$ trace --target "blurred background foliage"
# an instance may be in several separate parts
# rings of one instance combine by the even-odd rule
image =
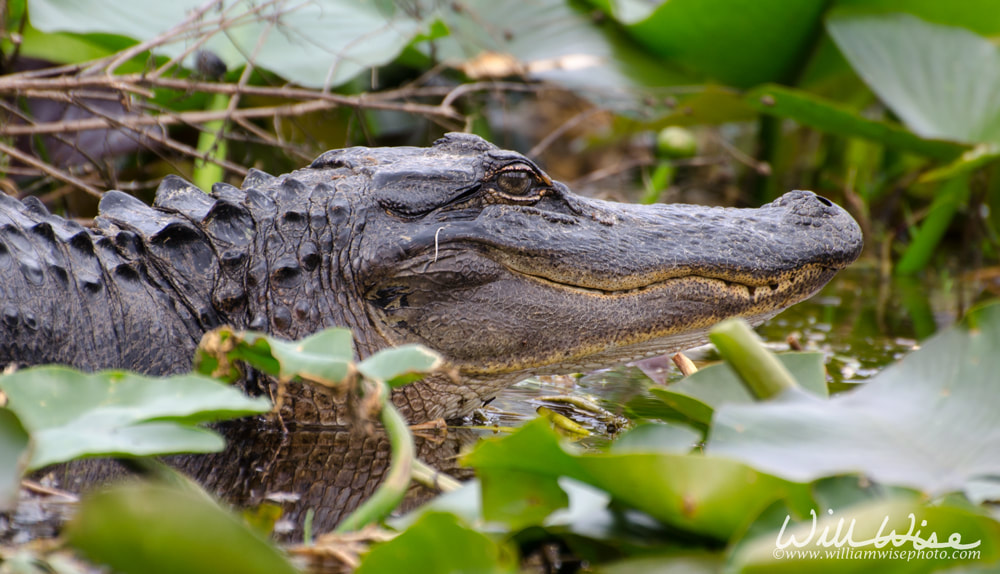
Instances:
[[[207,190],[218,180],[237,184],[251,167],[277,173],[298,169],[326,149],[354,145],[427,145],[446,131],[470,131],[525,154],[580,193],[619,201],[760,205],[793,188],[811,189],[849,208],[866,231],[867,266],[902,277],[931,268],[956,269],[1000,293],[1000,53],[1000,11],[995,0],[454,0],[184,0],[152,3],[129,0],[0,0],[0,191],[17,197],[36,196],[57,213],[88,223],[103,189],[122,189],[149,201],[163,175],[179,173]],[[598,565],[607,572],[803,570],[914,571],[995,566],[1000,549],[996,509],[995,370],[1000,313],[995,306],[974,312],[964,324],[927,343],[904,364],[841,399],[811,398],[806,403],[754,403],[734,379],[704,368],[699,388],[683,382],[642,395],[628,382],[630,418],[669,421],[638,427],[607,449],[581,453],[564,445],[546,421],[536,421],[504,439],[484,442],[463,461],[476,469],[479,479],[392,525],[404,532],[366,554],[364,572],[405,571],[418,562],[429,571],[564,571]],[[197,493],[146,483],[88,498],[68,534],[70,545],[124,572],[176,571],[293,571],[269,541]],[[935,529],[983,541],[977,565],[938,561],[774,561],[775,534],[789,516],[796,533],[809,529],[811,509],[829,526],[842,508],[873,533],[883,517],[924,513]],[[879,367],[917,342],[877,343],[899,327],[868,308],[884,296],[848,284],[844,293],[821,303],[817,325],[831,332],[824,377],[817,352],[792,370],[807,389],[850,379],[841,363],[869,376],[867,353],[880,353]],[[30,426],[0,408],[0,461],[0,498],[14,498],[21,473],[47,454]],[[303,545],[284,549],[296,558],[338,559],[355,567],[368,542],[393,535],[369,529],[351,537],[316,538],[307,527]],[[23,548],[0,555],[0,572],[84,572],[88,568]],[[927,295],[914,282],[896,281],[916,339],[925,339],[937,326]],[[190,423],[260,406],[213,405]],[[161,413],[136,412],[123,428],[163,423]],[[853,400],[865,408],[835,415],[833,407]],[[826,466],[801,466],[811,452]],[[768,328],[787,333],[781,318]]]
[[[537,159],[551,174],[587,194],[622,200],[757,205],[796,187],[811,189],[845,204],[865,227],[869,251],[885,270],[905,274],[958,258],[964,268],[990,268],[997,260],[1000,189],[997,161],[1000,156],[1000,12],[992,0],[674,0],[531,0],[520,2],[406,0],[305,0],[134,2],[123,0],[7,0],[0,5],[4,26],[0,46],[0,186],[13,196],[38,195],[50,208],[84,219],[94,214],[96,192],[116,187],[149,199],[159,177],[178,172],[206,189],[217,180],[237,182],[250,166],[277,173],[297,169],[325,149],[350,145],[426,145],[448,130],[471,131]]]

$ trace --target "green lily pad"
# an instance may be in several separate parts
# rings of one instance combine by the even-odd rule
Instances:
[[[339,85],[353,78],[365,69],[391,62],[415,36],[426,30],[430,22],[391,2],[358,2],[354,0],[315,0],[310,2],[257,4],[249,1],[227,2],[224,15],[228,25],[224,29],[218,25],[206,26],[204,31],[215,34],[200,47],[215,53],[232,69],[244,66],[247,56],[254,55],[255,64],[302,86],[321,88]],[[179,25],[205,3],[200,0],[186,0],[151,3],[139,3],[126,0],[32,0],[30,4],[31,21],[34,27],[44,32],[106,33],[124,36],[140,41],[151,40]],[[181,55],[188,47],[190,39],[184,35],[180,40],[155,47],[155,53],[171,57]],[[211,22],[221,17],[218,9],[208,11],[202,20]]]
[[[967,143],[1000,142],[1000,52],[990,40],[964,28],[931,23],[908,14],[859,14],[852,11],[841,11],[828,18],[827,29],[848,61],[867,84],[896,114],[909,128],[922,137],[946,139]]]
[[[80,550],[92,561],[110,566],[114,571],[131,574],[203,573],[236,572],[247,574],[294,574],[298,572],[275,546],[264,537],[248,527],[236,516],[213,504],[204,494],[145,483],[136,483],[95,493],[82,501],[76,516],[70,523],[66,533],[70,544]]]
[[[728,363],[718,363],[701,369],[692,375],[666,387],[653,387],[649,391],[672,409],[703,425],[709,425],[716,408],[724,404],[748,404],[756,401]],[[803,388],[819,397],[828,397],[822,353],[812,352],[786,353],[777,355],[778,360],[787,368]]]
[[[837,5],[838,9],[847,8],[862,10],[868,13],[897,13],[904,12],[918,17],[928,22],[965,28],[987,37],[1000,35],[1000,13],[996,9],[995,0],[962,0],[958,2],[943,2],[939,0],[838,0]]]
[[[30,454],[30,448],[29,435],[12,410],[0,407],[0,512],[10,509],[17,499],[22,475],[26,468]]]
[[[819,0],[800,0],[793,2],[782,0],[673,0],[657,3],[654,11],[636,6],[635,2],[592,0],[593,4],[610,4],[616,8],[611,14],[621,20],[630,34],[640,43],[653,53],[720,82],[743,89],[764,82],[787,81],[788,77],[798,66],[803,53],[807,53],[827,4]]]
[[[373,380],[386,382],[391,387],[395,388],[423,378],[425,374],[438,369],[443,365],[443,358],[437,353],[423,346],[415,344],[410,344],[382,350],[362,361],[357,366],[358,371],[364,376]]]
[[[234,331],[230,328],[224,327],[210,333],[202,340],[195,357],[195,367],[199,372],[232,380],[239,376],[239,371],[232,366],[234,361],[241,360],[262,371],[286,381],[299,377],[331,387],[343,382],[353,371],[354,348],[352,332],[345,328],[333,328],[324,330],[294,342],[251,331]],[[229,366],[220,374],[219,365]]]
[[[441,368],[443,360],[439,354],[419,345],[405,345],[380,351],[357,364],[354,361],[353,334],[347,328],[329,328],[297,341],[289,341],[252,331],[234,331],[227,326],[210,333],[202,340],[195,358],[195,368],[201,373],[230,380],[236,379],[241,375],[234,362],[242,361],[283,381],[299,378],[328,387],[335,387],[359,373],[373,380],[387,383],[393,388],[421,379],[428,372]]]
[[[430,512],[423,515],[412,525],[392,540],[374,545],[355,572],[359,574],[414,571],[415,568],[426,574],[447,574],[455,572],[507,573],[519,572],[518,561],[514,552],[504,544],[495,542],[485,535],[467,527],[455,515],[438,512]]]
[[[688,426],[674,423],[647,423],[638,425],[615,440],[610,446],[610,452],[620,454],[632,452],[664,452],[678,454],[683,454],[691,451],[696,445],[702,441],[702,433]]]
[[[510,529],[518,529],[542,523],[553,511],[568,506],[569,502],[568,496],[560,487],[555,477],[516,470],[498,469],[490,469],[479,472],[482,496],[482,513],[485,520],[506,523]]]
[[[526,425],[507,438],[483,441],[463,459],[465,463],[487,473],[496,469],[513,470],[553,477],[565,476],[594,486],[606,492],[617,501],[651,516],[665,524],[702,535],[725,540],[760,510],[777,498],[789,498],[797,507],[808,503],[807,487],[761,473],[741,463],[726,459],[696,455],[682,455],[659,452],[644,452],[572,454],[563,449],[555,432],[541,419]]]
[[[726,404],[717,408],[705,452],[742,461],[764,471],[799,482],[836,474],[862,473],[881,483],[911,487],[933,494],[962,490],[970,479],[1000,476],[1000,425],[996,423],[1000,405],[1000,353],[1000,303],[974,308],[960,324],[932,338],[897,364],[890,366],[856,390],[822,400],[805,393],[786,392],[771,401],[751,404]]]
[[[866,501],[842,508],[833,508],[796,520],[785,512],[768,513],[755,526],[754,535],[736,546],[728,564],[734,572],[898,572],[903,573],[936,571],[966,563],[991,564],[1000,559],[1000,523],[978,511],[946,504],[930,505],[915,497],[891,498]]]
[[[34,469],[84,456],[138,456],[187,452],[214,452],[224,448],[224,440],[212,431],[196,426],[200,423],[268,412],[272,406],[266,398],[249,398],[237,389],[198,375],[186,375],[158,378],[117,371],[109,371],[87,374],[63,367],[39,367],[19,371],[0,378],[0,390],[7,394],[9,408],[17,414],[36,445],[28,468]]]

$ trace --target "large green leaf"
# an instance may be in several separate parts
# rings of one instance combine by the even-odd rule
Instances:
[[[929,22],[946,25],[967,28],[983,36],[993,36],[1000,35],[1000,13],[997,9],[996,0],[964,0],[949,2],[938,0],[837,0],[837,9],[844,8],[859,9],[869,13],[878,12],[886,13],[895,12],[906,12]]]
[[[745,88],[761,83],[787,81],[804,63],[803,54],[808,54],[810,45],[818,35],[820,20],[828,2],[823,0],[672,0],[660,3],[652,12],[637,6],[637,2],[620,0],[612,3],[617,9],[614,13],[638,41],[655,54],[680,64],[689,70],[729,85]]]
[[[457,572],[512,573],[518,571],[516,555],[506,544],[499,544],[483,534],[467,527],[454,515],[438,512],[429,512],[422,516],[401,534],[390,541],[374,545],[357,570],[358,574],[418,571],[429,574],[448,574]]]
[[[932,506],[914,497],[888,497],[843,507],[833,508],[795,520],[784,510],[761,518],[755,526],[758,531],[736,546],[729,561],[730,571],[775,573],[820,572],[826,573],[863,572],[921,573],[948,569],[963,563],[992,564],[1000,557],[1000,524],[980,511],[945,503]]]
[[[234,331],[228,327],[222,327],[208,334],[201,341],[194,360],[196,370],[207,375],[220,376],[231,380],[239,377],[239,371],[235,368],[234,361],[244,361],[256,368],[285,381],[299,377],[327,386],[334,386],[345,380],[353,371],[353,337],[351,331],[345,328],[334,328],[326,329],[297,341],[289,341],[254,331]]]
[[[234,362],[244,361],[254,367],[283,381],[299,378],[328,387],[335,387],[359,373],[367,378],[397,387],[410,383],[443,366],[443,358],[437,353],[417,344],[384,349],[358,363],[354,361],[353,335],[347,328],[328,328],[297,341],[289,341],[254,331],[234,331],[229,327],[222,327],[210,333],[202,340],[195,357],[195,368],[201,373],[231,380],[237,379],[240,373]]]
[[[85,374],[65,367],[39,367],[19,371],[0,378],[0,390],[7,394],[9,408],[17,414],[36,444],[29,468],[37,468],[83,456],[136,456],[185,452],[213,452],[224,448],[224,440],[212,431],[198,427],[199,423],[267,412],[272,407],[266,398],[249,398],[235,388],[201,376],[189,375],[157,378],[116,371]]]
[[[776,498],[788,498],[800,506],[807,498],[805,486],[793,484],[757,471],[743,464],[722,458],[668,453],[651,449],[646,452],[631,450],[624,452],[573,454],[563,449],[557,436],[542,419],[524,426],[512,435],[503,439],[483,441],[463,461],[482,473],[496,470],[517,471],[555,478],[565,476],[599,488],[621,503],[646,513],[665,524],[699,534],[725,540]]]
[[[355,0],[287,0],[262,4],[245,0],[227,0],[223,10],[209,10],[202,20],[217,20],[223,12],[228,27],[208,26],[201,32],[214,34],[201,48],[215,52],[230,68],[242,66],[250,55],[258,66],[272,71],[291,81],[307,87],[337,86],[351,79],[364,69],[392,61],[415,36],[426,28],[427,22],[390,2],[359,2]],[[126,0],[29,0],[29,10],[32,26],[44,32],[109,33],[144,41],[155,38],[181,24],[187,17],[204,4],[203,0],[185,0],[149,3]],[[172,57],[182,54],[200,33],[155,48],[156,53]]]
[[[66,534],[69,542],[94,562],[109,565],[114,571],[131,574],[218,573],[263,574],[296,574],[296,570],[279,551],[263,537],[242,523],[240,519],[216,505],[202,494],[158,485],[138,483],[100,492],[84,499]]]
[[[358,363],[357,368],[362,375],[373,380],[387,382],[390,387],[398,387],[422,378],[425,374],[438,369],[443,365],[443,358],[437,353],[416,343],[382,350]]]
[[[729,403],[742,404],[754,403],[755,399],[728,363],[718,363],[701,369],[687,378],[665,387],[653,387],[649,391],[673,410],[680,413],[698,423],[709,425],[714,412],[720,405]],[[780,354],[777,357],[803,388],[820,397],[828,397],[822,352]]]
[[[22,475],[26,468],[30,452],[29,436],[13,411],[6,408],[0,407],[0,512],[6,511],[13,505],[17,498]]]
[[[950,141],[923,138],[896,124],[865,118],[855,111],[836,103],[802,91],[775,85],[765,85],[751,91],[746,97],[748,105],[760,112],[794,120],[799,123],[829,133],[849,137],[859,137],[875,141],[900,150],[915,153],[942,160],[951,160],[959,156],[967,147]]]
[[[964,28],[930,23],[908,14],[863,14],[840,12],[828,18],[827,29],[844,55],[862,78],[912,131],[923,137],[949,139],[965,143],[1000,142],[1000,51],[991,41]]]
[[[970,479],[1000,476],[1000,424],[996,423],[1000,405],[1000,303],[973,309],[960,324],[932,338],[900,362],[885,369],[860,388],[824,401],[804,393],[786,393],[771,401],[746,405],[724,404],[716,410],[706,452],[739,460],[762,470],[797,481],[838,474],[859,472],[885,484],[909,486],[934,494],[962,490]]]

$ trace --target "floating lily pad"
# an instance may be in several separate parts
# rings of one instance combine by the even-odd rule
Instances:
[[[973,309],[960,324],[932,338],[900,362],[885,369],[856,390],[823,400],[802,392],[787,392],[768,402],[749,404],[724,404],[716,410],[706,452],[739,460],[762,470],[799,482],[836,474],[861,473],[885,484],[908,486],[934,494],[963,490],[970,479],[1000,476],[1000,424],[996,424],[1000,403],[1000,303]]]
[[[1000,524],[980,511],[947,504],[929,505],[915,497],[869,500],[846,507],[832,508],[798,520],[783,511],[765,513],[755,526],[755,535],[736,546],[728,564],[733,571],[778,573],[817,572],[891,572],[908,573],[947,570],[964,563],[992,564],[1000,557]]]
[[[131,574],[215,573],[226,572],[249,574],[294,574],[298,572],[278,550],[265,537],[254,532],[237,517],[214,504],[204,494],[145,483],[137,483],[99,492],[84,499],[66,534],[70,544],[79,549],[92,561],[110,566],[116,572]]]
[[[439,354],[420,345],[407,345],[383,350],[355,364],[352,332],[345,328],[329,328],[294,342],[251,331],[235,331],[225,326],[208,334],[203,338],[195,358],[195,367],[199,372],[231,380],[238,378],[240,373],[233,362],[243,361],[264,372],[285,381],[299,378],[330,387],[337,386],[358,373],[373,380],[387,383],[393,388],[421,379],[426,373],[442,368],[443,360]]]
[[[703,425],[708,425],[716,408],[724,404],[749,404],[756,401],[733,369],[726,363],[718,363],[704,368],[684,379],[665,387],[653,387],[649,391],[672,409]],[[823,354],[815,352],[787,353],[777,355],[778,360],[787,368],[803,388],[820,397],[828,397],[823,362]]]
[[[369,357],[357,365],[358,371],[364,376],[373,380],[386,382],[391,387],[398,387],[420,379],[427,373],[439,369],[443,364],[443,358],[437,353],[423,346],[415,344],[409,344],[380,351]]]
[[[33,439],[35,448],[28,468],[34,469],[84,456],[138,456],[190,452],[212,452],[222,450],[225,441],[214,432],[196,425],[202,423],[267,412],[272,408],[267,398],[249,398],[237,389],[199,375],[186,375],[158,378],[117,371],[109,371],[87,374],[63,367],[39,367],[19,371],[0,378],[0,390],[7,394],[9,408],[16,413]]]
[[[797,506],[808,505],[808,493],[806,487],[761,473],[743,464],[726,459],[696,455],[682,455],[657,452],[597,453],[572,454],[563,449],[557,436],[544,421],[539,420],[526,425],[510,436],[502,439],[482,441],[463,461],[479,471],[513,470],[553,477],[565,476],[594,486],[608,493],[617,501],[645,513],[668,525],[702,535],[724,540],[738,530],[747,520],[776,499],[787,498]]]
[[[504,544],[495,542],[489,537],[466,526],[454,515],[440,512],[429,512],[420,517],[416,522],[392,540],[374,545],[357,570],[358,574],[418,571],[429,574],[447,574],[455,572],[512,573],[519,571],[516,554]]]
[[[658,424],[654,423],[646,423],[634,427],[615,440],[610,446],[610,452],[620,454],[632,452],[662,452],[678,454],[683,454],[691,451],[702,439],[702,434],[690,427],[675,423]]]

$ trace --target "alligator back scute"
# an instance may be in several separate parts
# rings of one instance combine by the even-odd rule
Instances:
[[[176,176],[166,177],[157,192],[155,207],[148,206],[140,200],[118,191],[108,191],[100,203],[101,215],[95,220],[99,229],[112,236],[124,251],[130,243],[138,250],[137,257],[156,270],[149,275],[153,281],[164,282],[180,297],[180,303],[205,327],[212,328],[222,322],[209,301],[218,265],[217,257],[208,239],[197,223],[210,211],[213,202],[212,198],[196,187]]]
[[[110,325],[114,318],[104,276],[89,231],[76,223],[51,215],[37,199],[29,198],[22,202],[0,193],[0,365],[11,363],[27,364],[54,362],[82,365],[113,364],[117,355],[117,343],[101,336],[101,326]],[[92,325],[92,329],[80,330],[81,325]],[[122,258],[116,257],[112,264],[121,264]],[[87,340],[83,345],[74,344],[81,339]]]

